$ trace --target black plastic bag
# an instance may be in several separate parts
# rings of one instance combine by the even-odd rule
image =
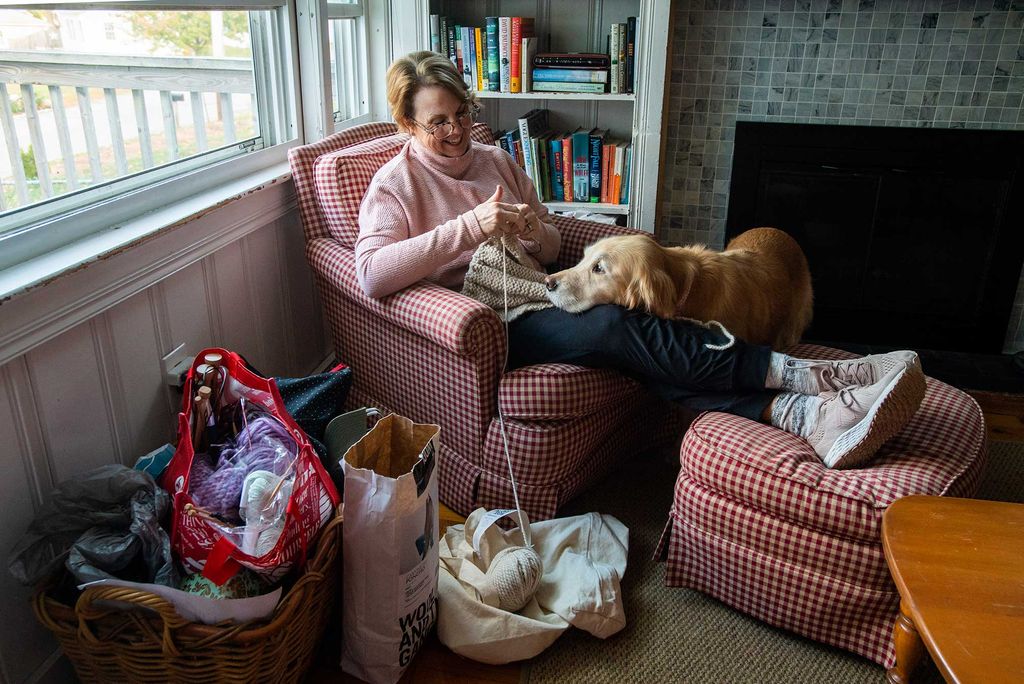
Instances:
[[[60,484],[53,492],[50,499],[36,515],[28,530],[9,555],[9,570],[16,579],[31,586],[51,575],[63,563],[79,583],[110,578],[178,587],[177,571],[172,560],[170,538],[160,524],[170,509],[170,497],[147,473],[115,464],[100,467]]]

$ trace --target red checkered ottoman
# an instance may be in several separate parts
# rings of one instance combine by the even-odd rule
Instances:
[[[666,585],[697,589],[768,623],[859,654],[888,667],[894,663],[892,632],[900,600],[884,559],[880,534],[882,513],[895,499],[913,494],[971,497],[977,489],[986,457],[986,434],[981,410],[971,396],[929,377],[923,405],[903,431],[883,446],[876,459],[861,469],[840,471],[824,468],[807,442],[773,427],[723,413],[705,413],[692,424],[683,440],[673,506],[656,555],[666,562]],[[851,358],[855,355],[827,348],[802,345],[790,353],[807,358]]]

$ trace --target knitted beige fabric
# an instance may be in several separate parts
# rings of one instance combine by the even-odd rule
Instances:
[[[523,263],[527,261],[522,244],[518,239],[508,238],[501,240],[491,238],[480,245],[472,257],[465,277],[462,293],[491,307],[508,323],[525,313],[554,306],[547,297],[544,282],[546,274]],[[507,283],[508,299],[508,316],[504,317],[505,300],[503,283]]]

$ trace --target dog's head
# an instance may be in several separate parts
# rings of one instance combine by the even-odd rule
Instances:
[[[556,306],[567,311],[577,313],[601,304],[617,304],[628,308],[644,310],[655,315],[668,318],[674,314],[680,294],[671,274],[672,270],[667,252],[651,238],[641,235],[607,237],[587,247],[580,262],[575,266],[547,277],[545,281],[549,300]]]

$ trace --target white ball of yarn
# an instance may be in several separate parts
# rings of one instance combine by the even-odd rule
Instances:
[[[504,548],[494,556],[485,574],[488,582],[499,600],[499,607],[504,610],[515,612],[526,606],[539,587],[543,573],[543,563],[538,554],[531,548],[517,546]]]
[[[257,522],[259,518],[272,504],[272,495],[280,491],[279,486],[281,478],[272,472],[264,470],[255,470],[248,474],[243,483],[239,511],[242,518],[248,522]]]

